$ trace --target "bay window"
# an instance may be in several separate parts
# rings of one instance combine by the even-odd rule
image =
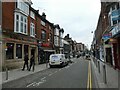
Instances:
[[[20,13],[15,13],[15,20],[14,18],[15,22],[14,20],[15,23],[14,28],[14,32],[25,34],[27,34],[27,17],[24,15]]]
[[[17,5],[16,3],[17,8],[26,14],[29,15],[29,5],[22,0],[17,0]]]

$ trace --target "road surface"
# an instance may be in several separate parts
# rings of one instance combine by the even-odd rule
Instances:
[[[58,67],[50,68],[46,70],[41,71],[34,74],[30,75],[27,76],[10,82],[3,84],[3,88],[90,88],[92,90],[92,88],[97,88],[96,80],[95,77],[93,69],[91,65],[90,60],[86,60],[82,58],[77,58],[79,59],[73,59],[74,62],[62,68]]]

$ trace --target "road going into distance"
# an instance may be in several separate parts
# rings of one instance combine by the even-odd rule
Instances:
[[[76,58],[72,59],[73,63],[71,63],[66,66],[61,68],[59,67],[48,68],[47,70],[44,70],[31,75],[29,75],[27,76],[13,81],[3,84],[3,88],[90,88],[90,90],[92,90],[92,88],[97,88],[96,79],[94,75],[95,75],[92,67],[91,62],[90,60],[86,60],[81,57],[82,58]]]

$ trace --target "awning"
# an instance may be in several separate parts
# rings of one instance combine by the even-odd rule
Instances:
[[[45,50],[43,51],[51,52],[55,52],[55,50]]]

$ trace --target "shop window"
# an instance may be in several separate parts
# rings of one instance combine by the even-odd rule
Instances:
[[[24,45],[24,54],[25,56],[28,52],[28,45]]]
[[[120,23],[120,20],[118,20],[118,23]]]
[[[12,43],[7,43],[6,46],[6,59],[13,59],[14,57],[14,44]]]
[[[22,45],[20,44],[16,44],[16,58],[19,58],[17,59],[22,58]]]
[[[113,25],[117,24],[117,20],[115,20],[114,22],[113,20]]]

